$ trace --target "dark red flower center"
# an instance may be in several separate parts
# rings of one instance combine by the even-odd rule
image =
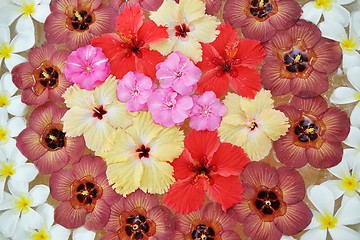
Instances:
[[[283,61],[285,65],[287,70],[292,73],[298,72],[302,72],[307,68],[309,60],[308,55],[308,51],[302,51],[297,48],[295,48],[289,52],[285,53],[283,56]]]
[[[93,108],[93,115],[94,119],[95,117],[99,119],[100,120],[104,119],[103,118],[103,114],[104,116],[107,112],[104,108],[102,104],[101,106]]]
[[[137,153],[138,151],[139,155],[138,155],[140,159],[144,157],[146,158],[150,158],[149,157],[150,148],[145,146],[146,145],[142,145],[137,149],[136,150]]]
[[[267,222],[272,221],[275,217],[284,215],[286,211],[286,205],[282,200],[282,190],[277,187],[272,188],[270,189],[264,186],[260,186],[257,190],[257,194],[256,195],[252,200],[251,208],[259,214],[263,221]]]
[[[193,230],[191,234],[192,238],[192,239],[197,240],[214,240],[215,238],[215,232],[212,228],[207,226],[203,224],[199,224],[201,225],[197,225],[194,230]]]
[[[241,63],[240,59],[233,59],[225,61],[224,59],[218,57],[214,57],[212,60],[213,63],[218,67],[217,76],[219,77],[226,73],[230,74],[231,77],[237,77],[238,73],[237,70],[232,67]]]
[[[186,37],[188,32],[190,32],[190,28],[185,24],[183,23],[180,25],[175,26],[175,32],[176,30],[175,35],[176,37],[180,37],[184,38]]]
[[[119,236],[119,239],[141,239],[145,240],[152,236],[156,233],[156,226],[155,222],[150,219],[146,217],[147,215],[145,210],[141,208],[137,208],[130,212],[123,212],[120,216],[120,225],[121,227],[118,232]]]
[[[298,125],[296,126],[294,131],[299,141],[304,142],[315,141],[318,137],[319,127],[310,119],[305,117],[304,119],[300,121]]]
[[[79,180],[73,182],[71,186],[72,197],[70,201],[71,205],[76,209],[81,209],[79,208],[85,209],[88,213],[93,211],[95,207],[96,203],[97,200],[100,199],[103,193],[103,189],[95,182],[93,177],[91,176],[87,176]]]
[[[66,26],[69,30],[74,31],[83,32],[87,30],[88,30],[90,25],[95,22],[95,16],[91,10],[91,4],[88,4],[84,3],[77,7],[73,6],[68,7],[68,8],[66,12],[67,17],[66,22]]]
[[[52,89],[58,86],[59,81],[59,77],[60,71],[58,67],[54,66],[49,62],[48,61],[44,61],[34,70],[32,76],[35,81],[35,84],[32,90],[33,90],[34,94],[37,96],[41,95],[45,90],[46,88],[51,89]]]
[[[62,126],[58,125],[60,126],[49,125],[44,131],[41,137],[41,144],[49,150],[53,150],[51,151],[57,150],[65,146],[66,141],[65,134],[66,133],[62,132]]]
[[[126,42],[121,43],[121,47],[127,49],[127,53],[125,55],[126,58],[128,58],[132,56],[133,54],[139,58],[142,58],[143,55],[141,51],[141,48],[144,46],[145,42],[141,40],[137,40],[136,37],[134,37],[130,40],[126,39],[124,41]]]
[[[213,180],[210,175],[211,173],[216,171],[217,169],[217,167],[213,165],[209,166],[208,164],[208,160],[206,156],[203,156],[200,160],[198,164],[194,165],[193,164],[189,164],[189,169],[195,173],[194,180],[193,178],[193,183],[195,184],[201,179],[202,179],[206,180],[209,184],[213,184]]]
[[[258,21],[264,21],[277,12],[277,7],[276,3],[273,3],[269,0],[252,0],[249,7],[249,10],[252,16],[256,17]]]

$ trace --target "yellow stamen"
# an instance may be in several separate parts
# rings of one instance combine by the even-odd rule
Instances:
[[[354,40],[354,39],[350,37],[349,39],[343,39],[340,44],[341,48],[345,51],[351,53],[349,52],[353,52],[356,49],[357,45],[357,44]]]
[[[310,134],[315,133],[315,129],[313,128],[309,128],[305,130],[305,133]]]
[[[334,0],[316,0],[315,3],[315,7],[318,8],[322,8],[327,11],[329,11],[332,7],[332,1]]]
[[[355,175],[352,176],[348,175],[344,177],[343,177],[342,181],[340,185],[340,188],[344,189],[347,193],[354,193],[355,191],[360,189],[360,182],[359,184],[360,179]]]
[[[76,11],[74,14],[80,22],[81,21],[82,21],[83,18],[82,18],[80,14]]]
[[[0,178],[6,178],[11,176],[15,174],[16,172],[15,167],[14,169],[15,163],[13,162],[9,162],[11,163],[6,162],[2,162],[2,164],[0,164]]]
[[[12,51],[13,53],[13,46],[9,45],[11,44],[6,43],[2,43],[0,47],[0,58],[10,58],[11,56]]]
[[[30,209],[31,202],[32,202],[30,197],[24,194],[22,194],[19,199],[18,198],[15,202],[15,208],[18,212],[25,211],[23,212],[28,212]]]
[[[360,92],[356,92],[355,97],[356,100],[360,101]]]
[[[24,3],[22,7],[22,12],[27,15],[30,15],[35,13],[35,3],[33,2],[29,3]]]
[[[299,54],[295,57],[294,62],[294,63],[298,63],[300,61],[301,57],[301,55]]]
[[[259,5],[259,7],[263,7],[264,5],[264,0],[260,0]]]
[[[320,228],[323,229],[331,228],[335,228],[338,221],[337,217],[335,217],[331,215],[328,213],[324,215],[322,215],[320,216],[319,221],[321,224]]]
[[[39,230],[34,232],[31,236],[32,240],[49,240],[51,239],[50,235],[46,229],[41,229]]]
[[[10,94],[6,91],[2,91],[4,92],[0,92],[0,107],[5,107],[9,105],[10,104],[9,97],[10,99]]]
[[[9,132],[7,128],[2,126],[0,126],[0,143],[2,142],[4,143],[5,141],[6,143],[9,137],[8,134],[9,136]]]
[[[45,78],[49,78],[49,74],[46,72],[44,71],[40,74]]]

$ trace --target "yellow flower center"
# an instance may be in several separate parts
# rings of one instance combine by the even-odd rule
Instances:
[[[50,240],[51,238],[51,237],[47,230],[44,228],[34,232],[31,236],[32,240]]]
[[[357,45],[356,41],[352,38],[351,37],[348,39],[343,39],[340,44],[341,48],[345,51],[350,53],[350,52],[354,51],[357,46]]]
[[[0,46],[0,58],[10,58],[11,56],[12,51],[13,53],[13,46],[9,45],[11,44],[6,43],[2,43]]]
[[[297,54],[294,60],[293,59],[294,63],[298,63],[301,59],[302,55],[301,57],[301,54]]]
[[[7,128],[2,126],[0,126],[0,144],[2,143],[6,143],[9,137],[8,134],[9,136],[9,132]]]
[[[33,2],[29,3],[24,3],[22,7],[22,13],[27,14],[25,15],[30,15],[35,13],[35,3]]]
[[[336,225],[338,220],[337,218],[327,213],[328,214],[322,215],[321,214],[319,221],[321,224],[321,229],[334,228],[335,228]]]
[[[2,91],[4,92],[0,92],[0,107],[5,107],[9,105],[10,103],[10,99],[9,101],[10,96],[8,92],[6,91]]]
[[[359,101],[360,101],[360,92],[357,92],[355,95],[355,99]]]
[[[324,10],[329,11],[332,7],[332,0],[316,0],[315,3],[315,7],[318,8],[323,8]]]
[[[344,177],[340,185],[341,188],[345,190],[349,193],[354,192],[359,189],[360,189],[360,182],[359,184],[360,179],[358,179],[356,175],[350,176],[348,175]]]
[[[16,172],[16,171],[14,167],[15,166],[14,162],[6,163],[8,162],[2,162],[2,164],[0,166],[0,177],[9,177],[15,174]]]
[[[28,212],[30,208],[31,202],[32,202],[30,197],[24,194],[22,194],[19,199],[18,198],[15,202],[15,208],[18,212],[25,211],[23,212]]]

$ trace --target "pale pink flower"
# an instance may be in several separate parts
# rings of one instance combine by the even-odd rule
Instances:
[[[133,112],[143,110],[147,110],[147,103],[148,99],[152,94],[155,86],[150,78],[141,73],[133,72],[128,72],[119,82],[117,86],[116,94],[118,99],[122,102],[126,102],[126,107],[128,111]]]
[[[168,56],[164,62],[160,63],[156,66],[157,71],[156,76],[160,83],[160,87],[165,88],[171,88],[182,95],[188,95],[193,93],[196,88],[196,84],[199,80],[202,74],[201,70],[189,59],[179,51],[176,51]]]
[[[185,119],[189,117],[189,114],[193,105],[193,101],[191,96],[183,96],[179,94],[171,89],[166,89],[158,88],[154,93],[148,100],[148,106],[150,113],[151,111],[153,121],[158,124],[168,127],[173,126],[177,124],[181,124]]]
[[[212,131],[216,130],[219,126],[221,121],[222,116],[226,113],[226,108],[224,104],[218,99],[213,91],[207,91],[202,94],[198,96],[194,96],[193,99],[194,105],[191,111],[190,116],[190,124],[189,122],[191,128],[197,130],[207,130]]]
[[[92,90],[99,85],[104,82],[106,78],[110,75],[110,65],[107,58],[102,52],[101,48],[94,47],[90,45],[86,45],[86,46],[78,48],[77,50],[72,52],[69,56],[66,62],[66,66],[64,74],[69,82],[76,83],[78,84],[80,88],[87,90]]]

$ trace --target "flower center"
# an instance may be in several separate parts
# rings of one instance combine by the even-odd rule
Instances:
[[[32,76],[35,82],[35,84],[33,87],[33,91],[36,96],[40,96],[45,90],[46,88],[51,89],[55,88],[58,86],[59,82],[59,77],[60,71],[58,67],[54,66],[49,62],[45,61],[39,65],[33,72]]]
[[[138,156],[140,159],[144,157],[146,158],[150,158],[149,157],[150,148],[145,146],[146,145],[141,145],[137,150],[136,148],[136,152],[139,153]]]
[[[10,95],[5,89],[4,91],[0,92],[0,107],[4,107],[9,106],[10,102]]]
[[[289,52],[288,52],[283,55],[283,59],[284,65],[285,65],[287,70],[292,73],[299,72],[303,72],[306,68],[308,66],[308,62],[310,61],[308,58],[308,52],[306,51],[302,51],[297,48],[294,48],[294,49]]]
[[[21,10],[22,12],[23,13],[27,15],[30,15],[35,13],[35,4],[34,2],[28,3],[25,2],[23,5]]]
[[[31,197],[24,194],[21,194],[19,198],[15,200],[15,208],[18,212],[25,211],[23,212],[28,212],[30,210],[30,206],[32,202]]]
[[[32,233],[31,238],[33,240],[50,240],[51,238],[50,234],[49,233],[46,229],[41,229]]]
[[[248,122],[247,126],[252,132],[255,128],[259,127],[258,126],[255,120],[252,120]]]
[[[67,18],[66,21],[66,26],[70,31],[74,31],[83,32],[87,30],[88,30],[90,25],[95,22],[95,16],[90,9],[92,5],[88,3],[84,3],[77,7],[73,6],[68,7],[66,11]]]
[[[340,44],[341,48],[345,51],[349,53],[353,52],[356,48],[357,47],[357,43],[354,39],[350,37],[349,39],[343,39]]]
[[[14,49],[13,46],[7,43],[2,43],[0,46],[0,58],[6,58],[6,59],[10,58],[12,53]]]
[[[252,200],[250,204],[250,206],[252,210],[257,212],[262,219],[263,221],[268,222],[273,221],[274,218],[279,216],[283,216],[286,212],[286,205],[282,200],[282,190],[277,187],[272,188],[270,189],[264,186],[260,186],[257,190],[257,194]]]
[[[6,143],[8,141],[9,137],[9,131],[6,127],[0,126],[0,145]]]
[[[180,37],[184,38],[187,37],[187,33],[190,32],[190,28],[185,24],[183,23],[180,25],[175,26],[175,32],[176,30],[175,35],[176,37]]]
[[[355,191],[360,189],[360,179],[358,179],[356,175],[350,176],[349,174],[342,179],[340,186],[343,189],[347,191],[345,192],[352,194],[350,193],[355,193]]]
[[[331,10],[332,6],[332,1],[334,0],[315,0],[315,7],[318,8],[322,8],[327,11]]]
[[[192,239],[197,240],[214,240],[215,238],[215,232],[212,228],[207,226],[203,224],[199,224],[201,225],[197,225],[194,230],[193,230],[191,234],[192,238]]]
[[[304,117],[304,119],[296,126],[294,131],[297,136],[297,137],[300,142],[304,142],[315,141],[318,137],[319,127],[310,119],[306,117]]]
[[[321,224],[320,228],[323,229],[331,228],[335,228],[337,223],[338,219],[327,213],[328,214],[322,215],[320,216],[319,221]]]
[[[202,156],[198,165],[189,164],[188,167],[190,170],[196,174],[193,179],[193,184],[197,184],[199,181],[204,180],[210,184],[210,185],[213,184],[213,179],[208,175],[212,172],[218,171],[216,166],[208,166],[208,160],[206,156]]]
[[[92,176],[87,176],[83,178],[74,182],[71,186],[72,197],[70,201],[72,206],[76,209],[80,208],[85,209],[88,213],[93,211],[95,207],[96,203],[97,200],[101,198],[103,191],[102,187],[97,184]]]
[[[49,150],[54,151],[60,149],[65,146],[66,140],[65,134],[62,130],[62,125],[57,124],[59,125],[50,125],[46,127],[40,139],[41,144],[46,148]]]
[[[0,179],[2,178],[6,178],[11,176],[15,174],[16,172],[15,167],[15,163],[13,162],[2,162],[0,166]]]
[[[140,239],[147,240],[156,233],[156,223],[150,219],[145,216],[147,216],[146,212],[143,208],[139,207],[129,212],[123,212],[120,216],[120,223],[121,227],[118,233],[119,235],[119,239]]]
[[[264,21],[277,12],[277,7],[276,3],[273,3],[269,0],[252,0],[249,7],[249,10],[252,16],[254,16],[257,20],[258,21]]]
[[[100,120],[104,119],[103,118],[103,114],[104,116],[107,112],[104,108],[102,104],[100,107],[94,107],[93,110],[93,115],[94,119],[95,117],[99,119]]]

